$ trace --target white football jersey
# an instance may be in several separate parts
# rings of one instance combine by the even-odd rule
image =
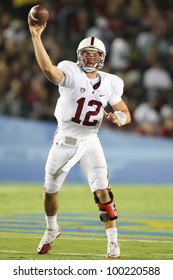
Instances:
[[[123,81],[118,76],[107,73],[102,71],[97,71],[101,79],[100,86],[96,89],[94,89],[90,82],[90,80],[85,73],[77,64],[70,61],[63,61],[58,64],[58,68],[59,68],[64,72],[65,76],[65,81],[63,86],[59,86],[60,97],[58,99],[54,114],[57,120],[58,124],[58,131],[59,133],[73,136],[77,137],[88,136],[92,134],[97,132],[101,124],[103,117],[104,109],[108,103],[112,105],[116,104],[121,101],[121,97],[123,93],[123,89],[124,85]]]

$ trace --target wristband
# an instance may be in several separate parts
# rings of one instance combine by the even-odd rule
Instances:
[[[119,111],[115,111],[114,114],[118,119],[118,121],[121,126],[126,124],[127,118],[126,116],[123,112]]]

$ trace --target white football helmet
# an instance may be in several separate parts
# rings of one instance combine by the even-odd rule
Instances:
[[[83,39],[79,44],[79,45],[77,49],[77,56],[78,62],[77,60],[78,65],[82,67],[85,72],[92,72],[97,71],[97,70],[102,68],[103,67],[106,54],[106,50],[104,45],[102,41],[99,39],[95,37],[90,37]],[[92,51],[98,51],[100,55],[99,57],[95,56],[88,55],[83,56],[83,50],[88,51],[94,50]],[[90,60],[91,61],[92,60],[92,66],[90,62],[88,66],[87,65]]]

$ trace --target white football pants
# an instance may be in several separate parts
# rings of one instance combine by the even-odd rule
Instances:
[[[54,193],[60,190],[62,186],[67,175],[72,167],[78,162],[79,162],[82,171],[87,179],[92,192],[94,192],[99,189],[106,189],[108,186],[108,178],[107,165],[101,144],[99,139],[96,134],[82,139],[78,139],[71,137],[67,137],[62,141],[57,143],[56,136],[49,152],[45,168],[45,181],[44,188],[47,193]]]

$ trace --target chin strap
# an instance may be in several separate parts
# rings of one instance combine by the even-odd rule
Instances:
[[[102,213],[100,215],[100,219],[103,223],[104,222],[107,220],[114,220],[118,218],[118,212],[115,206],[114,201],[114,197],[112,192],[108,188],[109,195],[111,200],[108,202],[103,204],[99,202],[99,198],[97,196],[95,191],[94,193],[94,197],[95,201],[99,208],[99,209]]]
[[[82,66],[82,69],[87,73],[89,73],[94,72],[98,70],[96,67],[86,67]]]

